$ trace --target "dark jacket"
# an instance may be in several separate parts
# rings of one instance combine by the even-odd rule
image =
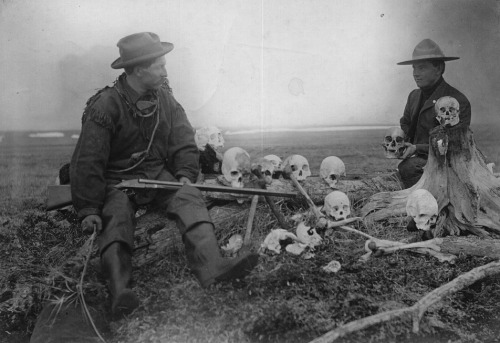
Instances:
[[[125,179],[143,178],[156,179],[164,169],[177,178],[184,176],[195,182],[199,172],[199,153],[194,140],[194,130],[188,120],[182,107],[174,98],[168,84],[164,84],[157,92],[159,107],[156,114],[145,118],[137,115],[135,104],[139,97],[126,81],[126,75],[122,74],[113,87],[106,87],[90,98],[83,114],[81,133],[71,160],[70,175],[73,204],[81,218],[91,214],[100,214],[106,195],[106,185],[115,184]],[[147,149],[156,124],[157,128],[147,158],[138,166],[129,171],[123,172],[138,160],[130,157]]]
[[[405,108],[404,113],[400,120],[400,125],[407,137],[406,141],[416,145],[418,154],[424,156],[428,155],[429,143],[429,133],[431,129],[439,125],[439,123],[436,119],[436,114],[434,110],[434,105],[437,100],[444,96],[450,96],[455,98],[459,102],[460,108],[460,113],[459,115],[460,121],[458,125],[470,126],[471,118],[471,107],[467,98],[459,91],[443,80],[440,84],[418,112],[419,105],[422,94],[422,90],[418,89],[413,90],[409,95]],[[415,132],[411,132],[411,123],[415,117],[417,121]]]

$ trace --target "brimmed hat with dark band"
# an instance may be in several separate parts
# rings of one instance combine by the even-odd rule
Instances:
[[[425,39],[418,43],[413,52],[412,56],[412,60],[405,61],[397,63],[399,65],[410,65],[414,63],[419,62],[426,60],[434,60],[449,61],[459,59],[459,57],[446,57],[440,48],[435,42],[430,39]]]
[[[139,64],[148,60],[156,58],[166,54],[173,49],[173,44],[168,42],[161,42],[157,34],[150,32],[143,32],[130,35],[120,39],[117,45],[119,49],[120,57],[111,64],[112,69],[118,69]]]

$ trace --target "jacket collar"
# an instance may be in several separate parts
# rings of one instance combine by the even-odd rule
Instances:
[[[437,100],[443,96],[445,96],[446,90],[449,86],[443,78],[442,80],[438,86],[431,95],[425,102],[420,111],[420,113],[421,113],[434,105]],[[419,90],[420,92],[419,96],[422,96],[422,90]]]

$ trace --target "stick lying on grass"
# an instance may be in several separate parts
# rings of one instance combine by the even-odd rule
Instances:
[[[495,261],[488,264],[475,268],[468,272],[459,276],[450,282],[434,290],[426,295],[417,302],[413,306],[400,309],[383,312],[345,324],[311,341],[310,343],[329,343],[350,333],[364,329],[373,325],[389,321],[396,318],[405,317],[411,317],[413,324],[413,332],[418,334],[420,322],[424,314],[430,306],[438,302],[443,298],[463,289],[469,286],[480,279],[500,273],[500,261]]]

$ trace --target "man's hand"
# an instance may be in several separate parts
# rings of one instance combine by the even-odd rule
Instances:
[[[410,143],[406,142],[405,144],[406,148],[405,151],[401,157],[403,160],[408,158],[412,156],[416,151],[416,145],[414,145]]]
[[[96,228],[96,232],[99,233],[102,231],[102,220],[100,216],[96,215],[87,215],[83,220],[81,224],[82,226],[82,230],[84,234],[92,234],[94,231],[94,224]]]
[[[179,178],[179,182],[183,183],[184,184],[191,184],[191,181],[186,177],[183,176]]]

